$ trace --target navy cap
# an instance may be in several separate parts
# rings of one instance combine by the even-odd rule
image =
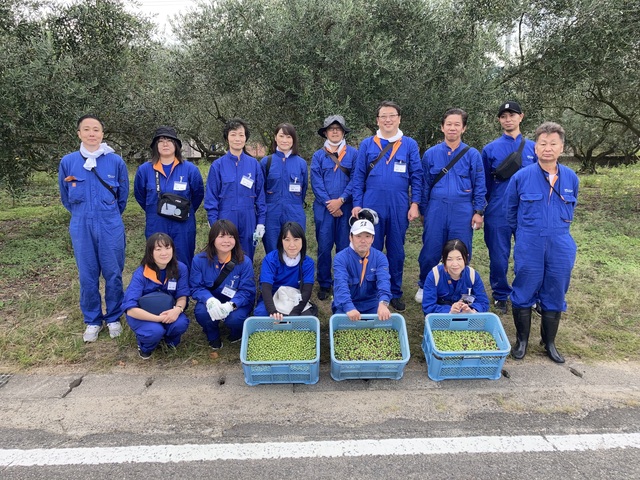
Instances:
[[[518,114],[522,114],[522,111],[520,106],[517,102],[513,101],[508,101],[504,103],[499,107],[498,116],[499,117],[505,112],[509,111]]]
[[[178,148],[182,149],[182,144],[180,140],[177,136],[175,129],[173,127],[165,126],[161,126],[156,129],[150,146],[152,149],[155,143],[156,143],[157,139],[161,137],[170,138],[176,141],[178,145]]]

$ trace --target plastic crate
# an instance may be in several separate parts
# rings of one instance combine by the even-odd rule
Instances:
[[[425,319],[425,326],[422,347],[427,363],[428,375],[432,380],[437,381],[448,379],[497,379],[501,377],[503,364],[510,351],[510,345],[506,334],[498,316],[492,313],[479,313],[475,314],[428,314]],[[494,338],[499,350],[491,351],[441,351],[436,348],[432,334],[433,330],[465,330],[489,332]]]
[[[244,321],[240,355],[246,383],[251,386],[262,384],[295,383],[314,384],[319,381],[320,335],[320,323],[316,317],[308,316],[300,316],[298,317],[287,317],[281,322],[274,321],[272,317],[249,317]],[[316,357],[311,360],[289,361],[247,361],[247,354],[248,339],[251,334],[258,331],[272,331],[270,330],[287,331],[311,331],[316,333]]]
[[[405,319],[401,315],[393,313],[388,321],[378,320],[377,314],[363,315],[361,321],[352,321],[344,314],[335,314],[330,319],[331,377],[337,381],[349,379],[400,379],[403,375],[404,368],[409,361],[410,353]],[[368,328],[379,328],[392,329],[398,331],[402,356],[402,360],[376,361],[340,361],[335,358],[334,351],[334,331],[348,329],[366,329]]]

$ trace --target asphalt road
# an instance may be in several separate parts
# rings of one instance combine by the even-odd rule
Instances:
[[[502,478],[640,478],[640,443],[634,440],[623,449],[607,444],[607,434],[636,437],[640,432],[640,370],[637,364],[586,365],[573,363],[564,367],[536,358],[523,362],[508,362],[509,379],[432,382],[421,364],[409,364],[402,380],[332,381],[327,366],[322,366],[318,385],[245,385],[240,365],[222,366],[214,370],[183,374],[172,372],[93,374],[85,372],[56,376],[14,375],[0,389],[0,478],[266,478]],[[56,453],[71,448],[111,449],[126,446],[125,453],[145,445],[171,452],[184,444],[204,453],[223,447],[240,452],[248,445],[272,442],[281,448],[282,455],[225,460],[173,461],[159,455],[156,462],[107,455],[108,464],[88,465],[79,457],[56,467]],[[420,438],[443,444],[442,450],[410,455],[401,450],[388,451],[382,446],[364,454],[292,458],[310,442],[331,442],[397,439],[408,443]],[[552,448],[545,452],[523,447],[521,451],[483,450],[491,439],[531,438],[543,442],[556,436],[569,436],[569,450]],[[2,460],[13,449],[18,455],[36,448],[44,466],[18,466]],[[580,450],[579,439],[604,434],[602,445]],[[465,442],[475,442],[482,453],[460,453]]]

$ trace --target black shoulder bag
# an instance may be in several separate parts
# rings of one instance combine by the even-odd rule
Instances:
[[[212,294],[224,281],[233,270],[236,264],[235,265],[234,258],[224,265],[222,270],[219,275],[214,282],[211,288]]]
[[[509,179],[519,170],[522,165],[522,154],[526,141],[523,137],[521,143],[517,151],[513,152],[506,157],[503,161],[495,170],[493,174],[496,179],[500,181],[505,181]]]
[[[386,147],[382,150],[375,160],[372,161],[368,166],[367,171],[365,175],[365,183],[370,173],[373,169],[375,166],[388,151],[392,148],[395,143],[396,142],[389,142]]]
[[[156,189],[158,195],[157,214],[162,217],[171,219],[177,221],[183,222],[189,219],[191,202],[182,196],[168,193],[162,193],[160,189],[159,178],[159,172],[155,171]]]
[[[97,172],[95,167],[94,166],[91,170],[96,176],[102,185],[110,191],[113,195],[116,201],[118,200],[118,194],[115,189],[101,178]]]
[[[431,185],[431,189],[452,169],[455,165],[466,153],[471,147],[467,146],[457,154],[449,163],[449,164],[440,171]]]

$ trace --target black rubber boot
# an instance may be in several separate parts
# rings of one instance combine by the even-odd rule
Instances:
[[[543,338],[546,351],[547,349],[547,354],[555,363],[563,363],[566,361],[563,357],[557,350],[555,346],[555,339],[558,329],[562,313],[563,312],[547,311],[542,311],[541,318],[541,328],[544,333]]]
[[[511,354],[515,359],[522,359],[526,354],[531,324],[531,308],[520,309],[512,307],[512,311],[516,330],[516,343],[512,349]]]

